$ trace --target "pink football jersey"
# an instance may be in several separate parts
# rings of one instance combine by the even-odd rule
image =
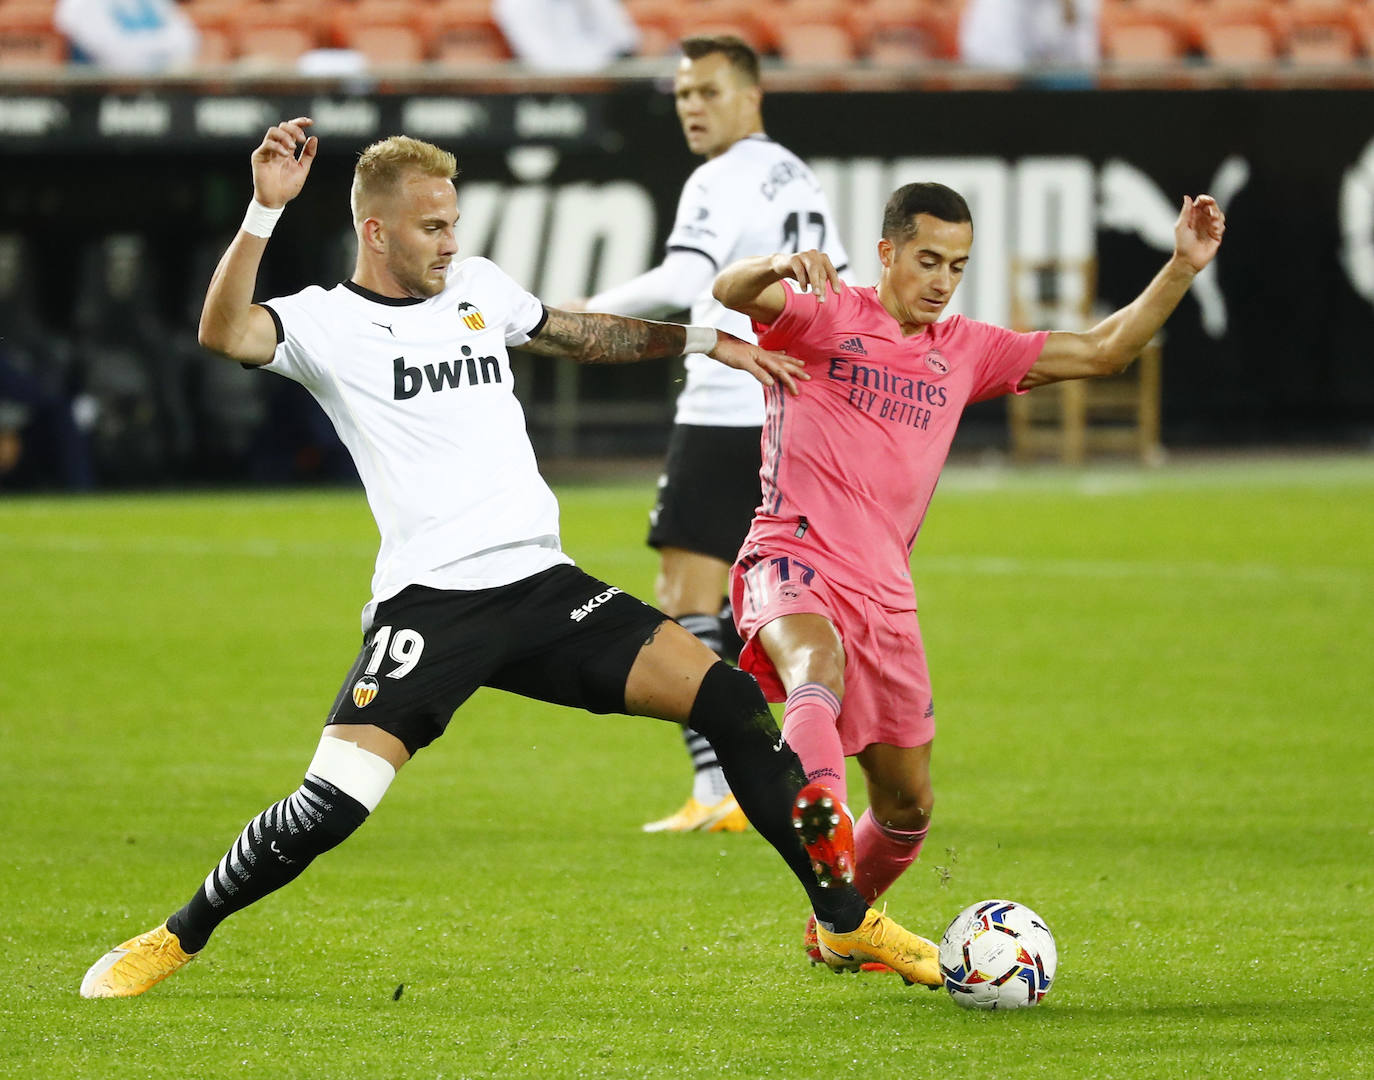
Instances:
[[[955,315],[904,338],[899,323],[884,309],[873,287],[846,287],[820,304],[814,295],[788,288],[785,309],[770,326],[757,325],[759,344],[803,360],[810,378],[795,398],[776,386],[766,389],[767,412],[762,437],[762,499],[743,549],[775,542],[810,554],[835,584],[860,590],[890,609],[911,610],[915,605],[908,560],[966,404],[1013,392],[1042,350],[1046,332],[1022,334]]]

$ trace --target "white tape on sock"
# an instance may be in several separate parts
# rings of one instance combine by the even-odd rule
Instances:
[[[369,813],[375,810],[396,775],[396,769],[382,757],[362,748],[356,743],[324,734],[307,771],[330,783],[366,807]]]

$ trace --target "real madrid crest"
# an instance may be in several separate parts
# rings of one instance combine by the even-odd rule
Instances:
[[[352,696],[355,706],[360,709],[366,707],[377,695],[379,691],[379,683],[373,676],[363,676],[356,681],[352,689]]]

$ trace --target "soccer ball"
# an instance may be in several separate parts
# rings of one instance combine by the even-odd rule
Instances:
[[[1031,909],[1012,901],[994,899],[978,902],[958,914],[944,932],[939,948],[939,961],[945,985],[954,1001],[962,1007],[998,1011],[1037,1005],[1049,991],[1057,966],[1057,946],[1048,925]]]

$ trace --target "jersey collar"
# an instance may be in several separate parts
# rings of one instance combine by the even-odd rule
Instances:
[[[363,298],[372,302],[389,306],[408,306],[423,303],[426,298],[404,297],[387,297],[359,285],[349,280],[342,283],[343,287]]]

